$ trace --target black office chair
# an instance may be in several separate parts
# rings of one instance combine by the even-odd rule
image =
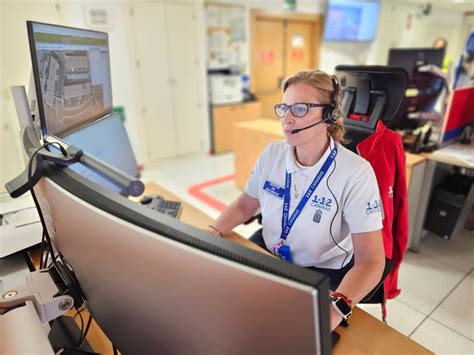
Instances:
[[[384,66],[358,66],[338,65],[335,69],[341,85],[343,94],[342,105],[345,118],[344,125],[346,129],[346,136],[350,141],[344,146],[357,154],[356,145],[375,132],[378,121],[381,120],[386,124],[392,121],[396,115],[403,101],[408,82],[408,75],[404,68]]]
[[[345,119],[344,124],[348,141],[344,146],[357,154],[357,145],[375,132],[379,119],[387,126],[396,116],[404,100],[406,90],[408,83],[408,75],[405,69],[396,67],[382,66],[357,66],[339,65],[335,69],[342,87],[343,96],[342,103]],[[360,303],[373,304],[381,304],[382,312],[382,320],[386,323],[386,311],[385,306],[386,302],[384,286],[385,279],[395,268],[394,262],[386,257],[385,268],[380,282],[376,286]]]

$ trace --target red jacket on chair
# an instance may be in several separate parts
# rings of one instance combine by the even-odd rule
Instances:
[[[385,296],[389,299],[394,298],[400,294],[397,284],[399,266],[405,253],[408,242],[408,203],[406,173],[406,160],[401,135],[387,128],[380,119],[377,125],[376,130],[372,135],[360,142],[357,146],[358,151],[361,156],[370,162],[374,170],[380,191],[383,208],[383,227],[382,231],[386,258],[391,258],[395,265],[395,269],[384,281]]]

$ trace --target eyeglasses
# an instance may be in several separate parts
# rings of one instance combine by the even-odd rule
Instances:
[[[325,104],[302,103],[298,103],[291,105],[287,105],[283,103],[279,103],[274,106],[275,113],[280,119],[284,118],[289,109],[293,116],[300,118],[305,116],[308,112],[310,108],[315,107],[327,107],[331,105]]]

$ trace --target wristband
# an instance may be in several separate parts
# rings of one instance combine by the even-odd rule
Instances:
[[[224,237],[224,236],[216,227],[212,225],[208,225],[208,228],[210,228],[215,231],[217,232],[220,237]]]

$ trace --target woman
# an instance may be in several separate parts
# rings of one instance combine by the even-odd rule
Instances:
[[[282,82],[283,103],[275,105],[275,112],[280,119],[286,142],[276,142],[267,146],[261,154],[249,179],[244,193],[221,214],[214,224],[209,226],[209,232],[222,236],[247,220],[261,207],[264,247],[284,260],[291,261],[301,266],[313,268],[328,275],[331,281],[331,288],[334,292],[333,305],[330,309],[331,330],[350,315],[350,309],[369,293],[380,280],[385,262],[382,237],[382,216],[379,192],[375,175],[369,163],[340,145],[344,132],[340,104],[341,100],[339,86],[336,79],[320,71],[302,71]]]

